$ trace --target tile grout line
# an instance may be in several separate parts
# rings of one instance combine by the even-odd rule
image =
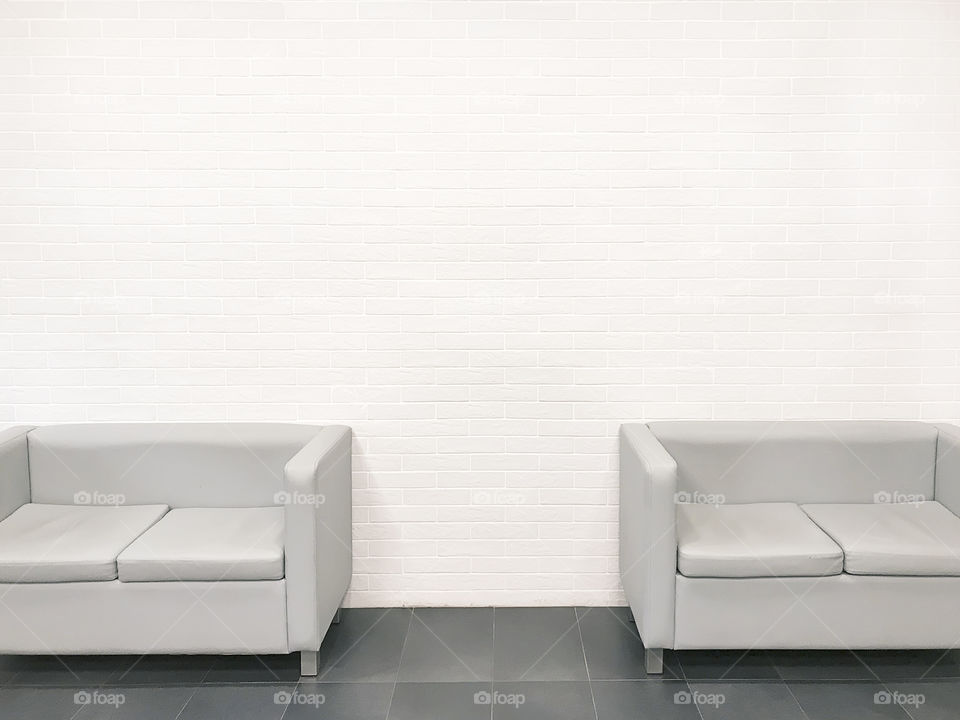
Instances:
[[[578,627],[579,621],[575,611],[575,622],[568,627],[534,662],[520,676],[516,681],[525,681],[526,675],[532,670],[538,666],[568,634]]]
[[[398,659],[397,668],[390,700],[384,720],[389,720],[390,713],[392,709],[392,705],[396,692],[399,681],[399,674],[406,645],[412,623],[413,615],[416,609],[411,607],[408,618],[408,626],[405,632],[403,641]]]
[[[587,678],[588,687],[590,691],[595,720],[599,720],[594,691],[585,649],[582,630],[580,623],[580,616],[578,608],[574,607],[574,611],[577,628],[581,646],[581,650],[584,661],[584,665]]]
[[[686,674],[686,669],[682,659],[677,655],[677,665],[680,675],[680,680],[684,683],[687,692],[693,695],[694,691],[689,679]],[[701,720],[705,720],[702,710],[698,703],[694,702],[694,706],[700,719]],[[639,627],[636,631],[639,639]]]
[[[323,677],[325,677],[333,667],[351,653],[356,646],[390,613],[392,608],[387,608],[381,616],[368,628],[360,636],[350,647],[335,660],[331,664],[322,674],[318,674],[316,682],[323,682]]]
[[[490,675],[491,680],[490,685],[491,700],[490,707],[490,720],[494,719],[494,711],[495,705],[493,701],[493,695],[496,685],[495,663],[496,651],[496,606],[493,606],[493,613],[492,637]]]
[[[294,697],[300,692],[303,676],[300,675],[294,684],[292,694],[281,714],[279,720],[284,720],[291,706],[294,702]]]
[[[186,708],[195,696],[200,687],[196,687],[189,695],[183,705],[178,712],[174,719],[175,720],[179,720],[182,716]]]
[[[783,683],[789,693],[799,708],[804,719],[806,720],[810,720],[809,716],[807,715],[806,711],[788,683],[784,679]],[[779,669],[777,669],[778,673],[779,676]]]

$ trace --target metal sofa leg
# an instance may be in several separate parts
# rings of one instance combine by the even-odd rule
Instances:
[[[645,669],[647,674],[663,674],[663,649],[655,648],[647,648],[645,651]]]
[[[342,608],[338,608],[336,612],[332,621],[332,624],[340,624],[342,617]]]
[[[301,663],[301,676],[316,676],[318,673],[318,651],[301,651],[300,655]]]

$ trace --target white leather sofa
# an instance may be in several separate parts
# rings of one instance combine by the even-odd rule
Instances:
[[[916,422],[677,422],[623,425],[620,436],[620,564],[623,587],[645,647],[648,673],[662,672],[662,649],[822,649],[951,648],[960,642],[960,498],[960,428]]]
[[[319,646],[341,603],[351,578],[351,432],[349,427],[235,423],[207,424],[93,424],[11,428],[0,432],[0,654],[76,654],[165,653],[268,654],[300,652],[303,674],[316,674]]]

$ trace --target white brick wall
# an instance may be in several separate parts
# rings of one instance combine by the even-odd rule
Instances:
[[[681,1],[533,1],[0,0],[0,421],[285,420],[349,422],[356,430],[356,572],[349,604],[589,604],[618,602],[615,434],[620,421],[657,418],[960,418],[960,3],[915,0]]]

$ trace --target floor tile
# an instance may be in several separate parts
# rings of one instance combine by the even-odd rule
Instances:
[[[441,682],[439,683],[398,683],[394,692],[389,713],[389,720],[491,720],[491,684],[487,682]]]
[[[113,677],[122,666],[122,656],[101,655],[97,656],[50,656],[21,656],[18,663],[20,670],[8,684],[15,685],[52,685],[78,687],[95,687]]]
[[[75,720],[175,720],[196,691],[196,687],[137,687],[131,688],[119,686],[117,687],[104,687],[76,698],[78,707],[82,707]]]
[[[25,656],[13,655],[0,655],[0,685],[5,685],[11,682],[15,677],[19,673],[24,669]]]
[[[769,658],[782,678],[787,681],[802,680],[825,680],[829,681],[852,680],[877,681],[877,677],[873,670],[854,654],[845,650],[785,650],[785,651],[769,651]]]
[[[805,715],[790,689],[782,682],[756,682],[742,681],[734,683],[717,683],[707,682],[699,683],[690,681],[690,703],[696,705],[704,720],[805,720]]]
[[[881,680],[922,680],[938,678],[960,678],[960,659],[955,651],[933,650],[892,650],[890,651],[857,651],[857,655],[868,664]]]
[[[644,668],[644,649],[634,623],[630,622],[628,608],[613,608],[596,607],[592,608],[578,608],[581,635],[590,679],[644,679],[648,677]],[[675,653],[669,650],[664,652],[664,671],[662,675],[648,676],[657,679],[674,679],[683,678]]]
[[[206,684],[228,684],[254,682],[274,683],[297,682],[300,677],[300,657],[298,652],[284,655],[249,655],[223,656],[215,658],[203,681]]]
[[[341,623],[331,626],[321,646],[319,657],[319,673],[315,679],[302,678],[304,682],[361,682],[365,683],[392,682],[396,680],[403,644],[411,618],[411,611],[407,609],[344,609]]]
[[[0,717],[18,720],[69,720],[77,715],[80,706],[74,693],[80,692],[73,688],[8,688],[0,689]]]
[[[562,719],[595,720],[596,716],[590,684],[586,682],[567,681],[565,682],[523,682],[517,683],[495,682],[491,699],[493,707],[493,720],[557,720]]]
[[[690,689],[684,681],[666,680],[662,682],[642,680],[616,680],[614,681],[595,681],[591,682],[599,720],[701,720],[696,706],[686,700]]]
[[[740,680],[779,679],[779,674],[766,653],[754,651],[706,650],[689,650],[677,652],[677,656],[685,678],[689,681],[698,679],[717,680]]]
[[[534,681],[539,680],[587,680],[583,649],[581,643],[576,612],[572,607],[539,608],[496,608],[494,616],[494,680]]]
[[[196,655],[181,656],[169,655],[158,655],[136,656],[120,656],[120,666],[115,674],[109,678],[107,684],[112,685],[117,684],[129,686],[146,685],[199,685],[207,674],[214,661],[214,656]]]
[[[229,686],[202,686],[196,690],[177,720],[259,720],[278,720],[282,717],[296,686],[295,684],[270,685],[264,684],[249,684]]]
[[[414,611],[404,647],[398,677],[401,682],[463,682],[492,680],[494,616],[493,608],[421,608]]]
[[[809,720],[909,720],[909,715],[896,704],[883,702],[885,689],[882,684],[866,682],[801,682],[788,684]]]
[[[292,695],[282,720],[385,720],[387,715],[394,689],[394,683],[369,684],[359,683],[314,683],[298,687]]]
[[[540,718],[622,720],[956,720],[960,715],[960,653],[935,651],[757,651],[664,651],[665,675],[645,675],[643,646],[626,608],[429,608],[347,610],[342,623],[332,627],[322,645],[319,678],[299,678],[299,655],[241,656],[64,656],[69,671],[53,656],[0,656],[0,716],[28,720],[124,720],[307,720],[440,720],[536,720]]]
[[[914,720],[956,720],[960,715],[960,681],[951,681],[916,682],[893,682],[885,684],[891,704],[900,704]]]

